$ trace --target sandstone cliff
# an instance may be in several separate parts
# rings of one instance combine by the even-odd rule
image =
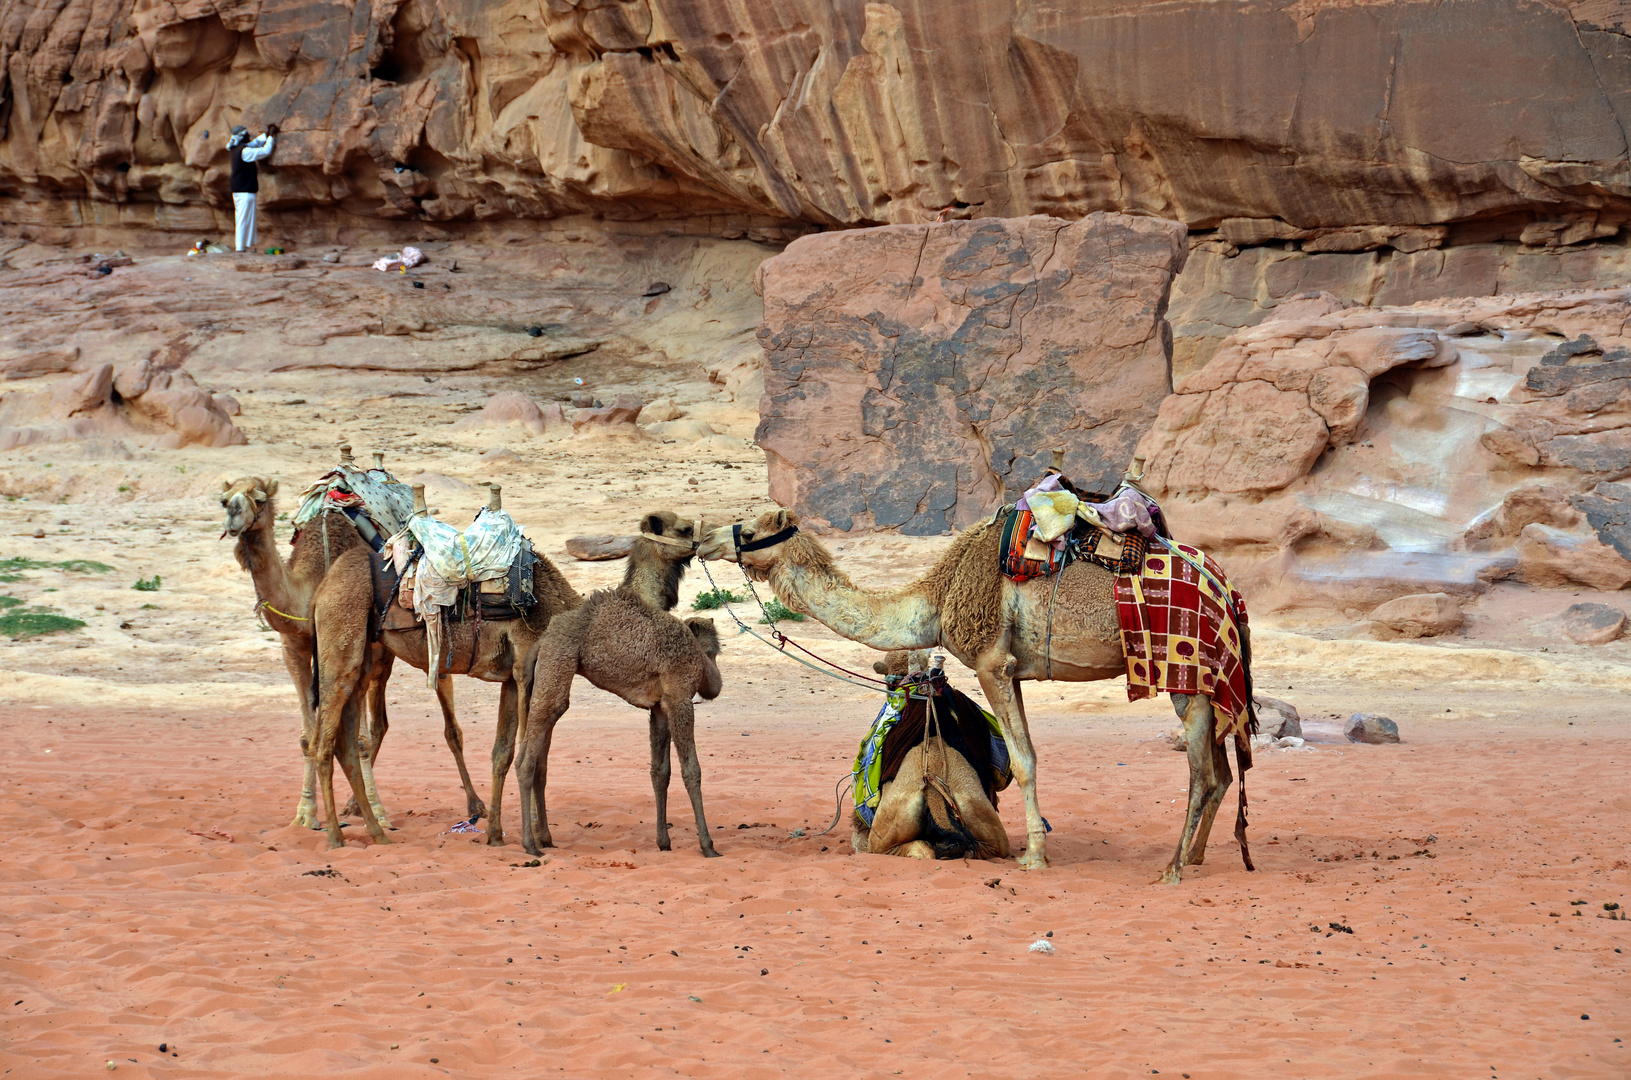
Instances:
[[[1631,213],[1626,121],[1631,113],[1631,40],[1624,36],[1625,0],[1286,0],[1141,2],[766,0],[360,0],[2,0],[0,21],[0,221],[24,226],[119,224],[187,230],[213,227],[225,202],[224,135],[234,122],[283,126],[262,202],[290,223],[533,219],[571,213],[702,221],[719,234],[782,237],[786,228],[930,221],[938,215],[996,217],[1134,209],[1215,231],[1220,250],[1286,240],[1313,251],[1418,250],[1473,241],[1565,245],[1615,233]]]

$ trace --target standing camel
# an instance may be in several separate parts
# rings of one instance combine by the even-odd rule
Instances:
[[[488,808],[487,843],[495,847],[503,844],[502,788],[513,759],[519,724],[526,714],[533,673],[529,662],[536,642],[554,617],[581,606],[580,596],[551,561],[539,553],[533,566],[535,605],[513,620],[448,622],[443,635],[443,657],[431,658],[423,623],[407,629],[379,629],[379,641],[389,654],[424,672],[439,660],[446,674],[460,674],[501,685],[499,711],[492,753],[493,779]],[[319,683],[313,756],[317,764],[317,780],[326,805],[333,800],[331,751],[360,687],[365,686],[370,657],[367,645],[375,616],[372,570],[365,562],[347,566],[342,576],[338,562],[332,572],[334,601],[315,625],[319,647]],[[688,564],[695,550],[696,524],[668,512],[649,514],[643,520],[642,533],[659,538],[632,551],[626,579],[654,603],[673,606],[678,600],[676,564]],[[343,843],[337,828],[328,830],[331,848]],[[423,509],[423,487],[415,486],[416,511]],[[375,842],[387,842],[382,832],[369,827]],[[491,509],[498,509],[498,491],[495,485]]]
[[[633,706],[649,710],[652,781],[656,805],[658,849],[671,850],[667,818],[667,792],[671,774],[670,738],[680,759],[682,776],[692,805],[703,855],[717,857],[704,814],[699,761],[695,746],[693,696],[712,701],[720,692],[723,684],[715,661],[720,644],[712,619],[693,618],[682,621],[667,612],[673,606],[683,563],[670,563],[672,577],[658,604],[636,576],[639,565],[655,562],[657,543],[643,535],[635,544],[628,573],[617,589],[594,592],[580,608],[555,618],[537,644],[533,662],[531,701],[517,769],[522,818],[522,844],[531,855],[552,844],[545,802],[548,755],[554,727],[569,706],[572,678],[579,674],[599,688],[616,694]]]
[[[250,573],[265,622],[280,635],[284,661],[302,708],[301,748],[304,755],[316,731],[313,667],[317,647],[312,620],[313,600],[322,581],[333,571],[333,558],[365,543],[348,517],[337,510],[323,512],[299,533],[286,563],[277,553],[275,538],[277,480],[248,477],[222,484],[220,501],[226,515],[224,537],[234,537],[236,561]],[[358,764],[367,800],[377,818],[385,825],[385,813],[378,796],[371,768],[388,727],[385,694],[392,658],[377,647],[366,689],[369,721]],[[464,762],[462,732],[455,717],[451,678],[438,681],[437,694],[444,721],[444,735],[457,764],[471,815],[485,813]],[[315,760],[306,754],[302,792],[292,825],[318,828],[315,804]],[[346,808],[345,813],[361,812],[360,805]]]
[[[1047,867],[1045,828],[1035,789],[1036,762],[1021,694],[1021,680],[1095,681],[1126,674],[1112,573],[1091,562],[1078,559],[1056,576],[1015,583],[999,571],[1000,524],[989,520],[962,532],[928,573],[913,583],[886,592],[857,589],[820,542],[799,530],[795,513],[775,509],[751,523],[715,529],[698,548],[700,558],[737,561],[751,578],[768,582],[779,599],[793,611],[809,614],[842,636],[880,650],[943,648],[975,671],[987,700],[999,719],[1025,803],[1027,847],[1018,864],[1027,870]],[[1189,747],[1190,787],[1186,819],[1174,857],[1161,876],[1162,882],[1179,882],[1183,866],[1201,864],[1212,823],[1232,778],[1224,749],[1214,738],[1214,712],[1209,696],[1173,694],[1172,700],[1182,719]],[[1249,673],[1249,635],[1242,624],[1242,659]],[[1250,767],[1249,751],[1236,745],[1241,771]],[[1245,858],[1244,813],[1235,828]]]

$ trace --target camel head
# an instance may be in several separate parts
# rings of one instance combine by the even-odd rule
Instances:
[[[222,481],[220,502],[226,514],[223,537],[237,538],[247,531],[270,503],[278,488],[278,480],[253,477],[245,477],[235,481]]]
[[[930,662],[929,650],[908,650],[898,649],[887,652],[884,659],[873,663],[873,669],[877,674],[896,677],[919,674],[928,670]]]
[[[662,547],[670,549],[667,558],[682,558],[687,564],[695,553],[700,533],[700,523],[681,517],[669,510],[649,512],[641,520],[640,535]],[[683,551],[683,555],[675,554]]]
[[[777,509],[761,515],[751,523],[725,526],[711,531],[698,547],[697,554],[705,560],[724,560],[738,562],[751,577],[761,581],[780,556],[780,549],[785,541],[797,535],[799,520],[796,514],[786,509]]]

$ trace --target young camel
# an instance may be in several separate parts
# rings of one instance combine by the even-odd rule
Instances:
[[[634,562],[620,587],[593,593],[580,608],[554,619],[537,644],[533,660],[532,697],[517,769],[522,818],[522,843],[530,855],[552,845],[545,798],[549,749],[555,724],[569,707],[572,678],[577,674],[637,707],[649,710],[652,783],[655,795],[658,848],[671,850],[667,818],[667,793],[671,775],[670,739],[680,759],[682,776],[693,808],[701,850],[706,857],[717,857],[704,814],[699,762],[695,746],[693,696],[713,701],[723,686],[715,658],[721,649],[712,619],[679,619],[667,612],[674,604],[653,605],[634,579]],[[682,566],[674,565],[673,588],[664,598],[675,596]],[[650,539],[637,540],[632,561]]]
[[[932,747],[925,741],[906,751],[893,778],[882,782],[872,823],[869,827],[856,809],[853,813],[852,846],[856,852],[929,859],[969,856],[982,859],[1007,858],[1012,855],[1007,834],[994,803],[994,795],[988,795],[978,772],[963,754],[942,742]],[[927,651],[893,650],[873,667],[881,675],[900,677],[927,670]],[[907,734],[904,718],[885,738],[881,751],[887,759],[893,755],[893,737]],[[934,719],[941,725],[957,723],[942,703]],[[912,736],[921,738],[927,730],[913,724]],[[954,818],[946,806],[946,794],[958,812]],[[927,704],[914,701],[908,707]],[[976,737],[989,737],[983,730]]]
[[[493,778],[488,808],[488,845],[503,844],[502,789],[514,755],[518,728],[527,713],[532,678],[531,658],[536,642],[553,619],[582,605],[581,598],[551,561],[539,554],[534,565],[534,607],[515,620],[448,622],[443,638],[445,655],[438,658],[447,674],[460,674],[501,685],[499,711],[492,754]],[[312,751],[325,804],[332,801],[332,765],[327,758],[369,670],[368,632],[375,613],[371,570],[364,564],[331,574],[335,601],[315,626],[321,655],[315,738]],[[667,512],[646,515],[642,531],[661,539],[641,544],[631,555],[626,580],[653,604],[673,606],[678,600],[676,565],[690,562],[695,548],[695,523]],[[434,660],[430,658],[423,624],[410,629],[381,629],[379,640],[389,654],[424,672]],[[330,847],[342,844],[337,828],[329,830]],[[387,842],[383,834],[369,826],[375,842]]]
[[[999,720],[1025,804],[1028,846],[1018,862],[1026,870],[1047,867],[1045,828],[1035,788],[1036,763],[1019,684],[1024,680],[1088,681],[1121,677],[1126,671],[1114,593],[1114,574],[1088,561],[1075,561],[1058,576],[1016,583],[999,572],[1000,526],[989,520],[962,532],[926,576],[899,589],[877,592],[857,588],[818,541],[799,530],[795,513],[776,509],[747,524],[714,529],[698,548],[700,558],[736,560],[752,578],[769,582],[777,597],[793,611],[809,614],[844,637],[883,650],[942,647],[976,672],[987,700]],[[1183,866],[1201,864],[1212,823],[1232,778],[1224,749],[1214,738],[1214,715],[1210,697],[1173,694],[1172,702],[1182,718],[1189,748],[1190,788],[1186,819],[1174,857],[1161,876],[1163,883],[1179,882]],[[1242,812],[1235,830],[1249,869]],[[1242,660],[1250,671],[1249,636],[1242,625]],[[1251,766],[1250,752],[1236,743],[1242,773]]]
[[[302,712],[301,748],[304,755],[315,733],[313,664],[316,650],[311,611],[318,585],[332,569],[333,558],[364,543],[349,518],[336,510],[322,514],[301,531],[285,563],[278,555],[275,538],[277,480],[247,477],[223,484],[219,499],[226,515],[224,537],[234,537],[237,562],[250,572],[264,620],[280,635],[285,666],[293,682]],[[389,725],[385,696],[392,658],[376,645],[367,689],[368,735],[362,742],[358,764],[367,800],[381,824],[388,827],[371,770]],[[457,764],[471,815],[486,813],[473,787],[464,758],[462,732],[455,717],[451,678],[439,680],[436,691],[444,721],[444,736]],[[304,782],[293,825],[317,829],[315,801],[315,760],[305,755]],[[360,806],[350,805],[342,813],[360,813]]]

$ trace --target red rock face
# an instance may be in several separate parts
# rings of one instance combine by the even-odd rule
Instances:
[[[1065,470],[1080,485],[1107,487],[1125,471],[1134,445],[1170,390],[1170,346],[1163,317],[1170,285],[1186,254],[1182,226],[1156,219],[1096,213],[1075,224],[1047,217],[866,229],[804,237],[761,266],[758,279],[765,302],[765,385],[758,439],[769,455],[771,496],[818,527],[898,529],[907,534],[932,534],[975,522],[1040,478],[1054,446],[1066,447]]]
[[[777,227],[925,222],[940,215],[991,217],[1135,209],[1214,229],[1225,247],[1291,239],[1316,252],[1403,251],[1502,239],[1555,247],[1614,233],[1631,213],[1625,182],[1631,63],[1619,0],[1541,3],[1500,0],[1263,3],[1139,2],[768,0],[561,0],[545,5],[508,0],[189,0],[147,5],[128,0],[0,0],[0,168],[5,220],[39,226],[118,223],[184,230],[209,227],[225,201],[225,136],[234,123],[283,128],[261,190],[264,210],[320,208],[333,219],[495,220],[575,212],[704,219],[726,235],[780,236]]]

